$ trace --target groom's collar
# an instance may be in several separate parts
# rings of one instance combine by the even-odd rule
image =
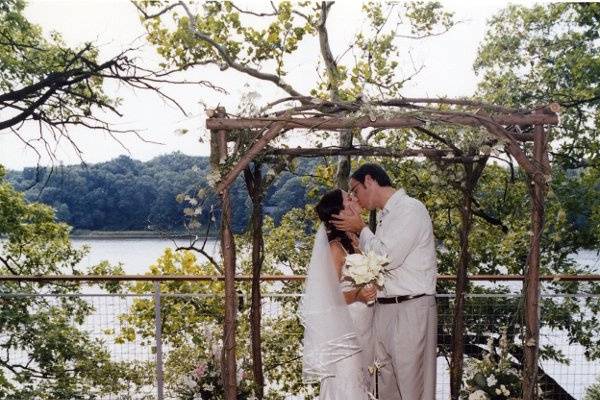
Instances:
[[[383,208],[380,213],[380,218],[382,218],[389,213],[389,211],[395,207],[402,197],[406,196],[406,192],[403,188],[399,188],[388,200]]]

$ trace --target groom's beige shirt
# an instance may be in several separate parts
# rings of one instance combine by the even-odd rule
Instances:
[[[367,226],[360,232],[360,246],[363,251],[372,250],[379,254],[385,254],[392,260],[386,268],[390,273],[385,279],[385,285],[377,296],[384,297],[406,295],[429,294],[435,294],[437,273],[435,245],[431,221],[428,211],[421,202],[407,195],[403,189],[399,189],[392,195],[379,215],[380,220],[374,235]]]

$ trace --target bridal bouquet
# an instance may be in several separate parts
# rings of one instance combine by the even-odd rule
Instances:
[[[342,275],[349,280],[352,281],[355,286],[361,287],[370,284],[375,284],[381,288],[384,284],[385,276],[386,272],[385,267],[391,262],[387,256],[377,254],[374,252],[370,251],[364,254],[351,254],[347,255],[344,266],[342,271]],[[368,303],[372,304],[373,302]]]

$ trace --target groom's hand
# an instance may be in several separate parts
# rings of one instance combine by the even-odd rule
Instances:
[[[345,232],[349,232],[359,234],[366,225],[359,213],[352,208],[341,210],[340,214],[336,214],[332,215],[334,219],[330,221],[336,228]]]

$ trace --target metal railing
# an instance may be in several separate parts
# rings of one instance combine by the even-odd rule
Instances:
[[[140,276],[132,279],[128,277],[36,277],[0,279],[0,303],[3,307],[0,336],[1,361],[0,376],[15,384],[14,392],[25,386],[48,389],[43,380],[51,378],[33,373],[40,362],[38,350],[26,343],[44,344],[44,333],[34,341],[16,341],[14,332],[7,329],[6,319],[12,309],[26,309],[30,319],[22,321],[21,329],[35,330],[35,317],[58,318],[64,329],[71,328],[71,334],[86,337],[94,351],[72,357],[82,364],[86,356],[106,355],[107,359],[99,370],[120,377],[118,382],[102,382],[101,377],[90,377],[68,371],[79,390],[100,399],[182,399],[213,392],[218,399],[222,296],[218,277],[166,277]],[[600,315],[600,293],[543,293],[540,297],[542,326],[540,344],[542,351],[540,388],[546,399],[583,399],[587,390],[600,376],[600,362],[593,358],[600,356],[597,338],[584,336]],[[263,361],[268,391],[277,391],[290,399],[300,399],[313,393],[316,388],[303,385],[300,378],[302,328],[297,318],[298,292],[297,276],[287,288],[274,277],[266,279],[262,310]],[[465,312],[465,360],[468,370],[476,370],[479,360],[500,358],[502,332],[507,331],[510,363],[517,371],[520,365],[522,301],[519,284],[515,282],[504,293],[474,293],[467,296]],[[438,363],[437,399],[449,399],[449,363],[453,294],[439,294]],[[240,391],[249,394],[251,385],[248,319],[249,297],[242,281],[240,285],[238,341]],[[108,288],[97,286],[64,289],[74,284],[72,280],[87,281],[97,284],[118,281],[123,286]],[[560,277],[565,281],[584,280],[579,278]],[[75,368],[62,358],[60,363]],[[557,282],[556,278],[548,278],[549,283]]]

